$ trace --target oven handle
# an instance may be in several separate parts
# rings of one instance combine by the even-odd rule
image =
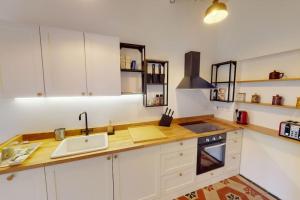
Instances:
[[[227,144],[225,143],[221,143],[221,144],[209,146],[208,147],[204,147],[204,149],[209,149],[219,147],[224,146]]]

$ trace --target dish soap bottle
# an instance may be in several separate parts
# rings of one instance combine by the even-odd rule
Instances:
[[[107,128],[107,131],[108,135],[114,135],[114,126],[113,128],[112,124],[110,119],[109,124]]]

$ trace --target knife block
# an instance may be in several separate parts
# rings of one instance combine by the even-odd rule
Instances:
[[[159,126],[163,126],[170,127],[171,123],[172,123],[173,117],[169,116],[165,114],[163,114],[159,122]]]

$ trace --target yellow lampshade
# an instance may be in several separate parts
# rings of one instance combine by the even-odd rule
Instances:
[[[225,4],[218,1],[219,0],[214,0],[212,5],[207,9],[205,14],[204,23],[208,24],[212,24],[217,23],[225,19],[228,15],[228,13],[227,8]]]

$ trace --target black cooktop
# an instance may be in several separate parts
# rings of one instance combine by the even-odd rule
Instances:
[[[224,129],[221,127],[217,126],[217,125],[202,121],[196,121],[198,122],[186,123],[178,124],[185,128],[199,134],[201,133],[215,131]]]

